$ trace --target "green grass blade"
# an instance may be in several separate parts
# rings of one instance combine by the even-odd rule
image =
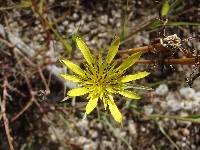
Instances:
[[[46,23],[48,24],[48,26],[60,41],[63,45],[68,54],[70,54],[72,50],[72,48],[70,44],[68,43],[66,39],[62,39],[64,38],[59,34],[57,30],[56,31],[50,23]]]
[[[165,0],[162,7],[161,12],[161,16],[166,16],[168,13],[170,9],[170,7],[169,0]]]
[[[169,22],[165,24],[167,25],[165,26],[200,26],[200,22]]]
[[[145,29],[149,31],[149,30],[153,30],[161,27],[165,24],[164,23],[158,19],[155,19],[151,21],[145,28]],[[200,26],[200,22],[168,22],[164,25],[167,26]]]
[[[161,132],[170,142],[177,150],[180,150],[178,146],[177,145],[166,132],[162,126],[158,123],[159,130],[161,131]]]

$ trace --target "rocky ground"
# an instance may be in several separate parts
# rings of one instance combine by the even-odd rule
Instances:
[[[126,101],[124,98],[116,96],[117,103],[124,117],[122,126],[118,125],[113,119],[108,111],[104,111],[102,104],[90,115],[85,119],[83,119],[86,104],[85,97],[79,97],[62,102],[66,90],[76,86],[69,82],[65,82],[56,75],[62,72],[67,72],[67,69],[62,67],[58,60],[61,57],[69,57],[75,62],[80,62],[83,55],[74,47],[70,56],[68,51],[48,27],[44,25],[36,13],[28,0],[22,2],[11,0],[0,1],[0,68],[0,94],[3,95],[4,85],[6,75],[8,81],[7,112],[13,144],[16,149],[24,150],[28,149],[39,150],[37,149],[46,150],[81,149],[88,150],[98,149],[103,150],[107,149],[116,150],[132,149],[143,150],[167,150],[171,149],[190,150],[200,150],[200,131],[199,124],[188,121],[181,121],[171,117],[159,117],[154,115],[176,116],[181,117],[200,113],[200,86],[198,78],[194,81],[191,89],[186,82],[186,81],[193,71],[197,71],[194,66],[181,65],[165,66],[163,71],[158,64],[150,65],[139,64],[135,69],[129,71],[147,70],[152,73],[149,77],[136,83],[152,88],[154,90],[139,91],[143,98],[139,102],[131,101]],[[71,36],[78,32],[84,39],[94,54],[101,50],[106,52],[114,36],[117,35],[121,36],[122,42],[120,49],[125,49],[147,45],[157,38],[163,37],[163,28],[149,31],[141,27],[147,22],[153,18],[159,17],[159,13],[163,3],[159,1],[141,0],[126,1],[118,0],[104,0],[98,1],[92,0],[50,0],[45,2],[42,13],[43,17],[48,18],[49,22],[53,23],[53,27],[57,31],[72,45]],[[198,2],[194,0],[185,0],[181,6],[176,10],[177,12],[168,16],[171,21],[189,21],[193,22],[198,21]],[[182,39],[193,37],[198,37],[199,27],[185,26],[178,27],[166,27],[165,31],[167,35],[176,34]],[[3,120],[0,113],[0,149],[5,150],[9,149],[4,128]],[[186,42],[187,49],[198,50],[200,46],[197,38]],[[14,118],[34,97],[34,99],[26,110],[18,118]],[[143,59],[154,57],[151,55],[145,54]],[[141,115],[140,112],[144,112],[145,116]],[[4,99],[2,95],[0,102]]]

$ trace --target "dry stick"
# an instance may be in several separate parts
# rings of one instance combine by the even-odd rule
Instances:
[[[1,109],[3,113],[3,118],[5,129],[6,134],[10,149],[10,150],[14,150],[14,147],[12,143],[12,139],[9,129],[10,131],[9,127],[9,123],[6,113],[6,99],[8,98],[6,98],[8,94],[7,92],[7,88],[8,82],[6,77],[5,76],[3,87],[3,97],[1,107]]]
[[[32,99],[23,107],[23,109],[19,111],[21,112],[18,112],[13,118],[12,116],[11,122],[13,122],[17,120],[29,107],[33,104],[33,99]]]
[[[177,66],[177,64],[184,65],[192,65],[196,64],[195,59],[196,58],[180,58],[178,59],[166,59],[164,60],[164,64],[168,64],[168,65],[172,64],[176,64]],[[159,62],[156,60],[140,60],[138,61],[137,62],[137,63],[144,64],[156,64]]]
[[[25,72],[24,77],[26,82],[29,90],[30,96],[31,94],[31,99],[19,113],[10,120],[14,121],[20,117],[34,102],[36,104],[42,113],[43,112],[45,111],[43,109],[37,101],[35,97],[35,93],[32,88],[31,83],[29,79],[26,74]],[[17,54],[17,50],[16,52],[14,48],[14,53],[16,58],[18,61],[21,71],[24,72],[25,69],[24,68],[21,62],[20,60],[19,62],[19,58]]]
[[[135,48],[123,50],[121,50],[117,53],[120,55],[126,54],[130,54],[138,52],[146,53],[149,52],[161,52],[168,51],[168,49],[164,47],[161,43],[158,43],[154,44],[146,46]],[[172,64],[189,65],[193,65],[197,63],[195,58],[193,57],[189,58],[184,58],[170,59],[166,59],[165,58],[164,63],[169,65]],[[138,61],[137,62],[137,63],[144,64],[155,64],[159,62],[156,60],[140,60]],[[128,55],[125,55],[124,58],[128,57]]]
[[[147,21],[143,24],[140,24],[139,27],[140,28],[138,28],[132,32],[132,33],[127,36],[126,36],[125,40],[120,43],[125,43],[131,40],[132,40],[135,35],[135,34],[140,33],[138,32],[145,30],[143,29],[147,29],[146,28],[152,20],[156,19],[155,15],[154,17],[153,17]]]
[[[33,90],[29,90],[30,92],[31,98],[29,102],[27,102],[27,103],[20,112],[15,115],[11,120],[12,122],[16,120],[30,107],[33,103],[35,99],[33,98],[34,92],[31,91]],[[16,51],[15,50],[14,48],[14,54],[19,64],[21,71],[24,72],[25,68],[24,70],[22,63],[21,65],[21,61],[19,61],[19,58]],[[32,89],[30,82],[27,76],[26,77],[26,73],[24,73],[24,77],[29,89]]]
[[[50,89],[46,80],[42,71],[41,67],[39,65],[38,67],[39,73],[44,85],[46,90],[46,94],[50,94]]]
[[[0,11],[5,11],[10,10],[16,8],[16,5],[12,6],[6,7],[0,7]]]
[[[119,50],[118,54],[130,54],[138,52],[146,53],[149,52],[155,52],[166,51],[169,49],[166,49],[161,43],[157,43],[155,44],[154,44],[146,46],[135,48],[128,49],[124,50]]]

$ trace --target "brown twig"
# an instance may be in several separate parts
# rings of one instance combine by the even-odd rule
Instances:
[[[18,112],[13,118],[12,116],[11,122],[13,122],[19,118],[27,109],[28,111],[28,109],[33,103],[33,99],[32,99],[28,102],[27,103],[20,111],[21,112]]]
[[[3,120],[5,128],[5,130],[8,142],[10,149],[10,150],[14,150],[14,147],[12,143],[12,137],[10,133],[9,124],[9,123],[6,113],[6,101],[8,93],[7,92],[8,82],[6,77],[5,77],[3,85],[3,95],[1,107],[1,111],[3,112]]]
[[[48,94],[50,93],[50,89],[48,85],[47,81],[44,76],[44,75],[40,66],[39,65],[38,69],[40,76],[45,87],[47,95]]]
[[[158,43],[154,44],[146,46],[135,48],[127,49],[123,50],[119,50],[118,54],[130,54],[138,52],[146,53],[149,52],[153,52],[166,51],[167,50],[161,43]]]
[[[25,72],[25,70],[21,62],[20,60],[19,62],[19,58],[16,51],[14,49],[14,54],[17,60],[20,67],[22,73],[23,72],[24,73],[24,77],[27,84],[28,88],[30,92],[31,98],[29,102],[23,107],[21,111],[14,116],[11,120],[11,122],[15,121],[17,119],[30,107],[33,103],[35,99],[33,98],[34,92],[32,92],[32,87],[30,82]]]
[[[164,64],[168,64],[169,65],[174,64],[178,65],[176,64],[185,65],[195,65],[196,64],[195,59],[196,58],[181,58],[177,59],[166,59],[164,60]],[[136,63],[145,64],[155,64],[159,62],[156,60],[140,60]]]
[[[17,7],[15,4],[14,6],[4,7],[0,7],[0,11],[4,11],[11,10]]]

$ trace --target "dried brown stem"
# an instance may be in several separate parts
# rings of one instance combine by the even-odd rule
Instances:
[[[47,80],[46,80],[42,71],[41,67],[38,67],[39,73],[43,83],[45,87],[47,95],[48,94],[50,94],[50,88],[49,88]]]
[[[12,143],[12,137],[10,133],[9,123],[6,113],[6,102],[8,93],[7,92],[8,82],[6,77],[5,76],[3,87],[3,95],[1,107],[1,111],[3,112],[3,120],[6,134],[10,150],[14,150],[14,147]]]
[[[163,51],[167,51],[167,50],[162,44],[158,43],[154,44],[146,46],[135,48],[127,49],[123,50],[119,50],[118,54],[131,54],[137,52],[147,53],[148,52],[156,52]]]
[[[164,64],[169,64],[167,65],[173,64],[188,65],[192,65],[196,64],[195,59],[196,58],[181,58],[177,59],[166,59],[164,60]],[[156,60],[140,60],[136,63],[145,64],[155,64],[159,62]]]
[[[13,118],[12,116],[11,122],[13,122],[19,118],[27,109],[28,111],[28,109],[33,103],[33,99],[32,99],[19,111],[21,112],[18,112]]]
[[[25,70],[20,60],[19,59],[17,52],[14,50],[14,53],[19,65],[21,70],[24,74],[24,77],[29,89],[31,97],[31,100],[23,107],[21,111],[14,116],[11,120],[11,122],[12,122],[19,118],[29,107],[33,104],[34,100],[33,96],[34,98],[34,92],[32,92],[32,87],[30,82],[25,72]]]

